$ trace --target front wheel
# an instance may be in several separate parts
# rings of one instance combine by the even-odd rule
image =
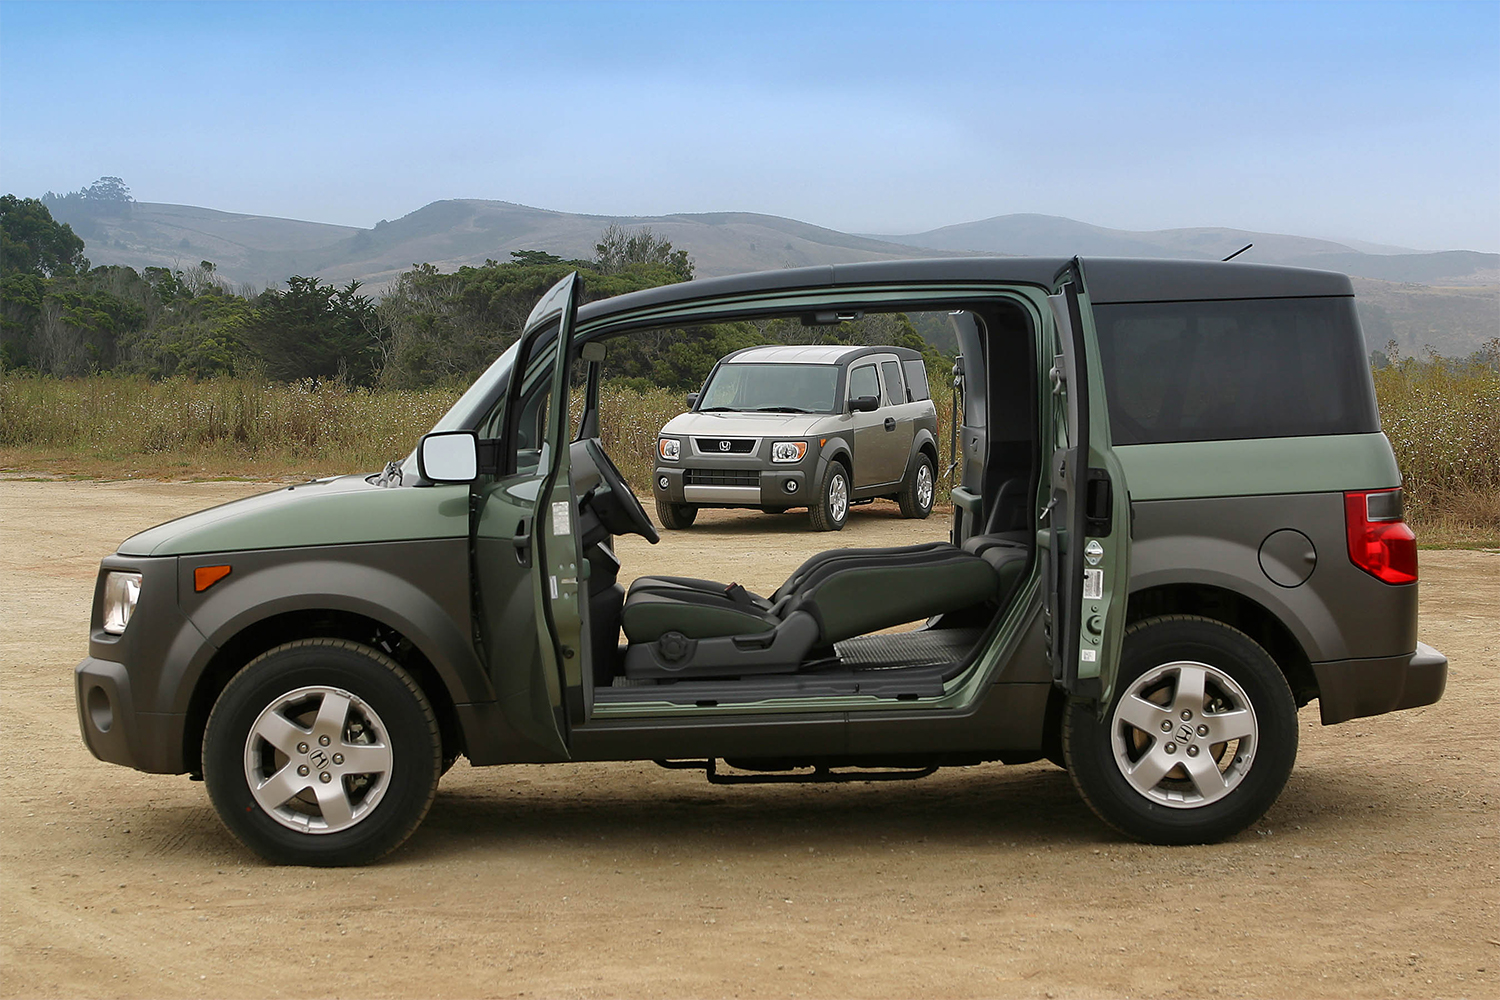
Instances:
[[[694,523],[699,509],[692,505],[671,503],[657,499],[656,503],[657,519],[663,528],[674,530],[686,529]]]
[[[829,462],[822,479],[817,501],[809,507],[810,518],[813,529],[820,531],[841,531],[848,519],[850,500],[849,474],[840,462]]]
[[[1094,703],[1073,702],[1064,711],[1063,746],[1069,772],[1080,794],[1102,820],[1135,839],[1158,844],[1208,843],[1232,836],[1258,820],[1275,801],[1287,781],[1296,756],[1298,737],[1296,706],[1284,676],[1267,653],[1244,633],[1218,622],[1190,616],[1168,616],[1139,622],[1126,631],[1116,694],[1102,721]]]
[[[906,518],[925,519],[931,513],[935,498],[935,468],[931,458],[924,453],[919,453],[915,466],[904,484],[897,498],[902,516]]]
[[[207,723],[203,746],[204,778],[210,798],[222,820],[242,843],[273,863],[330,866],[363,864],[377,859],[403,843],[418,826],[432,803],[443,766],[443,750],[434,710],[414,680],[394,661],[374,649],[344,640],[326,638],[289,642],[256,658],[231,680],[215,703]]]

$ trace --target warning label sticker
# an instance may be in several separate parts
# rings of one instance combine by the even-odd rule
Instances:
[[[1083,600],[1101,600],[1103,595],[1103,569],[1084,569]]]

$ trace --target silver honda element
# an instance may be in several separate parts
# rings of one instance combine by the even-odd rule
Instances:
[[[659,522],[668,529],[689,528],[701,507],[751,508],[775,513],[806,506],[815,530],[840,530],[846,522],[850,507],[884,497],[898,501],[906,518],[927,518],[934,503],[938,455],[936,413],[922,356],[911,348],[833,346],[757,346],[725,355],[712,370],[700,392],[688,396],[689,411],[670,420],[660,431],[653,485]]]

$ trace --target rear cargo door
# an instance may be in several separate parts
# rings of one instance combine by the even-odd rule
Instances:
[[[1050,463],[1050,500],[1040,523],[1039,538],[1047,553],[1049,641],[1054,681],[1071,695],[1108,704],[1113,692],[1123,632],[1129,581],[1130,502],[1123,470],[1111,447],[1104,386],[1082,262],[1076,258],[1056,276],[1050,301],[1056,337],[1052,371],[1054,430]]]

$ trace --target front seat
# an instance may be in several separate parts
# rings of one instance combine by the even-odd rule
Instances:
[[[731,584],[680,577],[642,577],[632,584],[620,620],[629,643],[624,674],[634,680],[724,677],[797,672],[810,657],[845,639],[915,620],[999,600],[1019,576],[1029,554],[1022,544],[998,539],[978,553],[940,542],[898,548],[830,550],[808,560],[768,599]]]

